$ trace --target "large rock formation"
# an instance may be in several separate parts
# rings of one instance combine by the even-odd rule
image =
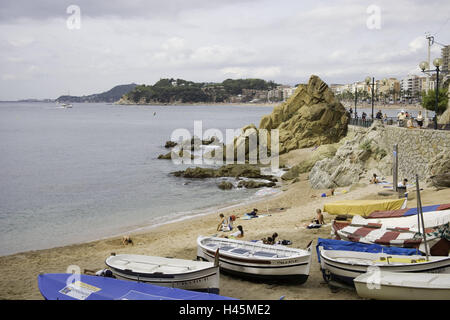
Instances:
[[[313,188],[322,189],[346,186],[359,182],[361,178],[365,177],[369,180],[370,176],[375,173],[379,176],[386,176],[391,174],[392,162],[392,157],[384,148],[382,144],[385,127],[381,123],[376,121],[367,132],[356,132],[354,137],[348,138],[344,143],[337,151],[334,157],[321,160],[315,163],[309,174],[310,183]]]
[[[278,129],[280,141],[280,154],[296,149],[337,142],[342,138],[346,136],[349,118],[345,108],[335,97],[328,85],[315,75],[314,75],[310,77],[308,84],[304,85],[299,85],[294,94],[284,103],[274,108],[272,113],[262,118],[260,122],[259,129]]]

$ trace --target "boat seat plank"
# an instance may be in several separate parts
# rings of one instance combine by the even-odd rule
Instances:
[[[269,257],[276,257],[277,255],[276,253],[272,253],[263,251],[258,251],[254,253],[254,256]]]
[[[250,253],[249,252],[249,250],[244,249],[240,248],[236,248],[236,249],[230,251],[230,252],[243,255],[246,254]]]

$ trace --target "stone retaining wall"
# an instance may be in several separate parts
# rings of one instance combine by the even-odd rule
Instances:
[[[392,158],[394,144],[398,144],[399,172],[399,180],[405,178],[410,180],[415,179],[415,175],[419,174],[420,180],[424,180],[429,176],[428,165],[433,157],[443,151],[450,154],[450,131],[446,131],[423,129],[408,129],[391,125],[385,126],[380,143]],[[349,126],[349,131],[366,131],[369,129],[353,126]]]

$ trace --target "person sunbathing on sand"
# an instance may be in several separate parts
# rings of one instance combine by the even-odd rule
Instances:
[[[334,196],[335,190],[334,188],[331,188],[329,192],[330,193],[322,193],[320,196],[323,197],[327,197]],[[315,195],[311,195],[311,198],[314,198],[319,197]]]

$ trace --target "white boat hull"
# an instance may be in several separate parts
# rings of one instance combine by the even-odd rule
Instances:
[[[399,272],[409,272],[446,273],[450,273],[450,257],[437,257],[439,256],[430,257],[430,261],[418,263],[414,263],[400,264],[396,263],[390,264],[372,262],[381,257],[405,258],[420,259],[424,256],[405,256],[389,255],[382,253],[372,253],[351,251],[325,250],[320,248],[320,261],[321,267],[325,280],[341,280],[353,285],[353,279],[367,272],[369,268],[378,268],[382,271]]]
[[[220,274],[219,267],[209,263],[206,267],[200,267],[192,268],[183,272],[175,272],[169,268],[164,273],[157,269],[157,272],[153,272],[141,270],[136,270],[129,269],[126,265],[122,266],[112,262],[110,258],[106,259],[106,264],[111,270],[116,277],[120,279],[136,281],[148,283],[160,286],[169,287],[180,289],[207,292],[217,294],[219,293],[220,283]],[[166,264],[171,262],[171,260],[179,262],[181,259],[161,258],[158,259],[164,259],[162,262]],[[201,262],[184,260],[191,265],[199,264]],[[162,264],[163,268],[165,266],[167,265]],[[181,266],[177,265],[177,269]]]
[[[450,300],[450,274],[437,274],[423,273],[419,274],[403,273],[392,273],[383,271],[378,274],[372,274],[368,273],[361,275],[354,279],[355,287],[359,296],[364,298],[382,300]]]
[[[209,238],[199,237],[197,246],[198,250],[197,254],[198,258],[209,261],[214,261],[216,249],[219,248],[219,265],[222,271],[232,274],[247,278],[256,278],[269,281],[286,280],[294,281],[298,283],[303,283],[307,280],[310,270],[311,256],[310,249],[306,250],[294,249],[277,246],[272,246],[250,242],[218,238]],[[262,253],[265,249],[269,255],[271,250],[275,252],[285,253],[285,257],[269,257],[255,256],[250,253],[253,248],[253,252]],[[249,250],[249,256],[244,256],[232,253],[233,251],[242,250],[245,248]],[[204,240],[218,243],[217,247],[205,245]],[[230,246],[235,249],[225,250]]]

